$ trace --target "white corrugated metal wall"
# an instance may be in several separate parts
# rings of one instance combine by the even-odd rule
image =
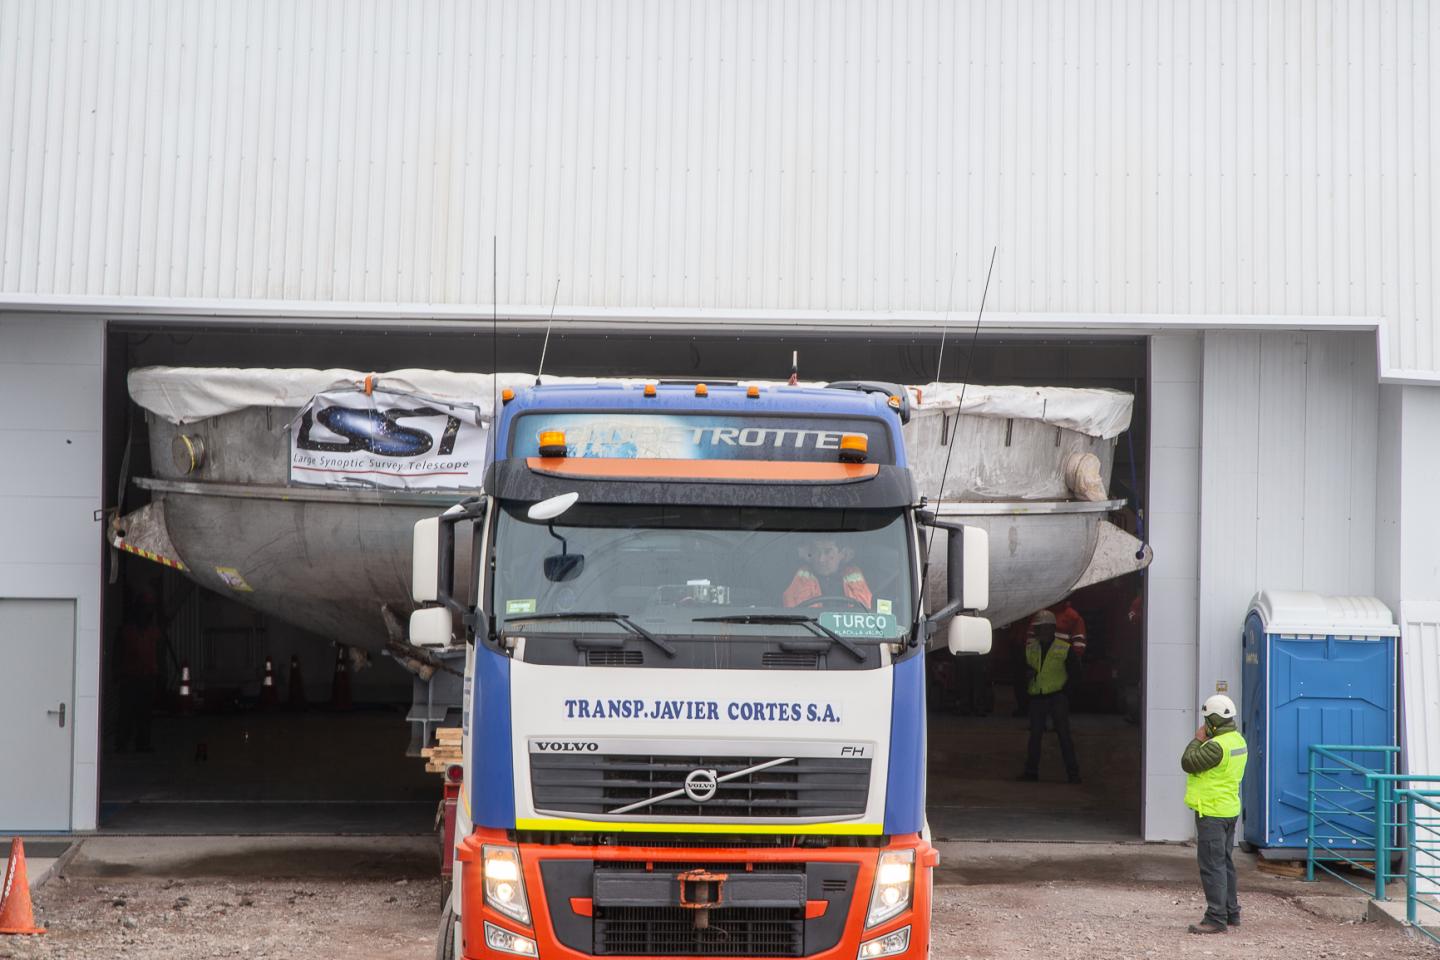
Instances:
[[[1250,599],[1261,589],[1311,591],[1324,595],[1372,595],[1375,591],[1377,448],[1379,388],[1375,379],[1370,338],[1363,335],[1332,333],[1205,333],[1202,406],[1199,634],[1197,703],[1224,682],[1232,694],[1241,689],[1241,632]]]
[[[1440,372],[1432,130],[1436,125],[1440,18],[1426,0],[1172,3],[1141,0],[918,2],[644,2],[477,2],[0,0],[0,266],[0,294],[270,299],[488,305],[491,237],[499,237],[499,301],[519,305],[564,305],[611,308],[899,311],[976,305],[990,245],[1001,248],[990,308],[1015,314],[1254,315],[1382,317],[1382,367],[1396,378]]]
[[[0,538],[0,597],[74,599],[76,615],[74,637],[44,637],[45,642],[74,643],[73,757],[70,810],[56,816],[75,830],[95,829],[100,720],[101,542],[96,513],[101,508],[103,323],[95,318],[62,318],[0,314],[0,402],[7,411],[6,423],[0,427],[0,449],[6,451],[6,470],[0,470],[0,499],[5,505],[5,526]],[[0,823],[11,812],[0,808]],[[23,729],[7,735],[25,736]]]

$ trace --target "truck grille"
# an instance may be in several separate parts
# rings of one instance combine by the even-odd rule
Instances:
[[[712,798],[698,804],[683,792],[686,776],[697,770],[715,770],[719,777],[764,763],[773,757],[691,757],[600,754],[534,754],[530,754],[532,796],[537,810],[601,816],[658,795],[679,791],[677,795],[621,815],[708,818],[837,818],[863,815],[866,807],[871,767],[869,758],[835,758],[801,757],[718,784]]]
[[[601,956],[771,957],[796,957],[804,955],[804,911],[785,908],[720,908],[710,911],[707,929],[696,929],[694,911],[678,907],[596,907],[594,921],[594,955]]]

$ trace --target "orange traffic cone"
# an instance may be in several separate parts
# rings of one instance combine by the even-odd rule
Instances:
[[[9,858],[0,890],[0,934],[19,935],[44,934],[46,929],[35,927],[22,841],[18,836],[12,839]]]
[[[193,710],[194,704],[191,686],[190,668],[187,660],[182,662],[178,702],[178,709],[181,714],[190,714]]]
[[[272,657],[265,657],[264,672],[260,700],[261,706],[272,707],[278,703],[278,692],[275,686]]]
[[[337,645],[337,656],[334,679],[332,689],[332,709],[344,711],[351,708],[350,678],[346,658],[346,647]]]

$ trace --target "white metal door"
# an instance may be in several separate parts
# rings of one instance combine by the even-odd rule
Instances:
[[[31,831],[65,831],[70,829],[74,704],[75,601],[71,600],[0,599],[0,833]]]

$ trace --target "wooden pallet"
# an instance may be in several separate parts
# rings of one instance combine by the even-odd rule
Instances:
[[[435,731],[436,739],[436,746],[423,748],[420,755],[427,760],[426,772],[443,774],[450,765],[461,763],[463,759],[462,742],[462,730],[458,728],[439,728]]]

